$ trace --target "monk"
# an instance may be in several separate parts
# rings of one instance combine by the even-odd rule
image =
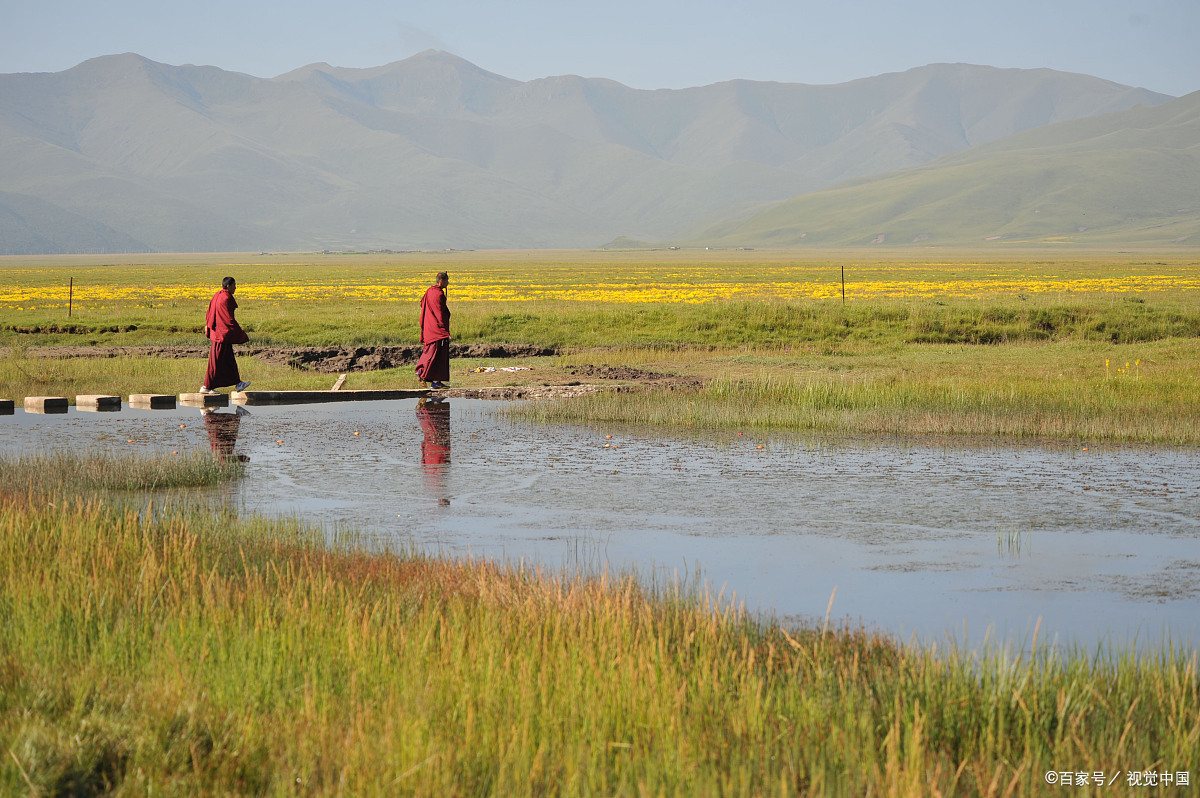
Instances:
[[[207,370],[199,393],[217,394],[217,388],[231,386],[237,391],[242,391],[251,384],[241,380],[233,349],[234,344],[248,342],[248,336],[235,319],[234,312],[238,306],[234,298],[237,282],[231,277],[224,277],[220,290],[211,299],[206,318],[206,335],[211,341],[210,353]]]
[[[445,387],[450,375],[449,366],[450,316],[445,291],[449,281],[447,272],[438,272],[435,278],[435,283],[427,289],[420,302],[420,318],[421,342],[424,347],[422,354],[415,368],[418,379],[429,383],[431,388],[440,389]]]

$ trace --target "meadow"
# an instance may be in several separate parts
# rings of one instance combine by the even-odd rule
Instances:
[[[671,250],[650,252],[478,252],[209,256],[51,257],[0,260],[0,343],[10,353],[0,364],[0,396],[194,390],[202,365],[194,361],[128,358],[47,361],[33,356],[44,347],[75,345],[206,345],[200,332],[206,301],[226,273],[238,278],[239,317],[258,346],[301,346],[411,344],[417,340],[415,304],[436,270],[449,271],[453,335],[459,343],[526,344],[557,347],[562,355],[533,361],[533,373],[477,375],[468,370],[492,361],[455,361],[453,385],[569,383],[580,366],[623,365],[680,377],[698,386],[685,391],[649,391],[550,404],[520,411],[535,419],[703,428],[741,427],[855,434],[946,434],[1190,444],[1200,443],[1200,412],[1190,390],[1200,367],[1200,270],[1190,254],[1045,252],[882,254]],[[257,388],[327,388],[329,377],[250,361],[242,367]],[[353,375],[355,387],[415,387],[410,368]]]
[[[1200,679],[1196,650],[1062,650],[1032,640],[968,650],[952,641],[922,649],[858,628],[792,624],[750,614],[695,582],[647,585],[621,574],[550,573],[409,551],[367,551],[349,529],[332,536],[294,521],[243,517],[188,496],[241,472],[190,451],[145,462],[98,452],[0,456],[0,794],[645,795],[1025,796],[1140,791],[1149,780],[1185,795],[1200,757]],[[456,340],[561,346],[530,374],[474,374],[453,363],[456,385],[500,380],[571,381],[580,366],[613,363],[695,379],[699,386],[526,405],[531,418],[641,423],[693,429],[740,427],[866,434],[989,435],[1197,445],[1200,421],[1194,394],[1200,327],[1195,261],[1183,256],[1013,254],[989,259],[940,255],[935,262],[833,253],[817,262],[778,252],[420,253],[361,255],[5,259],[0,262],[0,395],[191,390],[203,362],[140,357],[44,359],[41,348],[60,345],[197,344],[206,300],[226,273],[239,279],[239,315],[258,344],[291,345],[413,343],[416,298],[437,269],[448,270]],[[262,388],[325,387],[331,377],[244,360],[242,370]],[[411,369],[353,374],[357,387],[412,386]]]

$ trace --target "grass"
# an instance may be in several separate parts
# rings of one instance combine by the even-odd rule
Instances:
[[[785,628],[706,595],[665,585],[653,590],[623,578],[557,576],[472,561],[450,561],[409,554],[368,555],[348,545],[327,547],[315,532],[292,524],[219,516],[178,507],[153,515],[84,498],[48,504],[9,494],[0,504],[0,794],[513,795],[1044,795],[1062,791],[1044,781],[1047,770],[1125,775],[1125,770],[1188,771],[1200,758],[1200,684],[1195,653],[1055,653],[1032,642],[1028,650],[912,649],[862,631]]]
[[[527,420],[595,424],[634,424],[687,429],[775,430],[857,435],[983,436],[1028,439],[1136,442],[1194,446],[1200,444],[1200,409],[1193,392],[1197,364],[1195,343],[1185,340],[1168,340],[1119,349],[1089,342],[995,347],[934,346],[824,350],[805,347],[789,352],[686,353],[674,359],[661,353],[620,353],[616,359],[653,371],[663,369],[704,376],[703,386],[690,390],[599,393],[571,399],[518,406],[510,412]]]
[[[0,493],[13,494],[29,493],[48,496],[86,492],[125,491],[143,491],[212,486],[240,476],[242,471],[240,463],[223,461],[204,451],[186,451],[179,455],[119,455],[99,450],[57,450],[15,455],[1,454],[0,460]]]
[[[240,318],[259,345],[381,345],[416,341],[416,298],[436,269],[451,272],[452,331],[457,342],[523,343],[561,347],[562,357],[530,361],[537,369],[515,375],[472,375],[466,370],[489,361],[455,362],[455,386],[572,382],[570,367],[590,364],[635,365],[707,384],[701,390],[593,397],[525,411],[527,418],[702,428],[750,427],[855,434],[972,435],[1185,444],[1200,442],[1197,405],[1188,388],[1200,366],[1200,280],[1194,256],[1186,253],[918,253],[895,254],[695,251],[691,252],[412,253],[387,255],[139,256],[116,262],[96,257],[0,259],[0,304],[10,321],[0,335],[10,354],[0,361],[0,396],[195,391],[204,365],[196,360],[47,360],[31,356],[31,348],[69,344],[205,344],[197,330],[210,290],[226,272],[239,276]],[[260,389],[327,388],[333,377],[242,360],[243,376]],[[410,367],[351,376],[352,387],[416,387]],[[76,278],[75,330],[65,330],[63,285]],[[841,274],[847,275],[847,302],[841,300]]]
[[[173,256],[0,258],[1,344],[31,345],[102,344],[205,344],[201,331],[206,303],[226,273],[238,277],[239,318],[257,345],[362,345],[416,342],[416,302],[436,270],[450,271],[454,336],[459,342],[524,343],[564,347],[625,346],[782,346],[800,342],[995,343],[1080,338],[1121,343],[1196,335],[1200,325],[1196,301],[1200,286],[1194,256],[1175,254],[980,255],[976,253],[875,253],[715,252],[514,252],[416,253],[405,255]],[[847,303],[841,303],[841,275],[846,274]]]

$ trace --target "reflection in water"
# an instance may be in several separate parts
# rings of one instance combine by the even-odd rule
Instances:
[[[233,461],[244,462],[249,461],[249,456],[235,454],[235,448],[242,416],[250,415],[248,411],[239,406],[235,412],[229,413],[218,412],[211,408],[205,408],[202,413],[212,450],[219,460],[226,462]]]
[[[432,494],[438,496],[439,504],[447,507],[451,502],[445,494],[445,477],[450,461],[450,404],[443,400],[422,398],[417,404],[416,413],[423,432],[423,438],[421,448],[421,460],[428,487]]]

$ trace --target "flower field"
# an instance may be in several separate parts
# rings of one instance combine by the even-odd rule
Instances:
[[[239,298],[249,303],[416,302],[438,269],[451,272],[451,300],[461,302],[694,303],[762,298],[790,301],[841,300],[844,286],[846,300],[1015,297],[1032,295],[1113,294],[1180,294],[1200,291],[1200,270],[1196,259],[1178,256],[1146,258],[1107,256],[1045,260],[1001,259],[983,262],[976,259],[919,261],[896,258],[868,261],[846,257],[806,260],[792,253],[724,252],[667,252],[647,253],[451,253],[435,255],[348,255],[303,259],[222,259],[215,256],[146,256],[131,263],[105,262],[99,258],[9,258],[0,260],[0,309],[22,311],[86,308],[102,309],[167,307],[205,303],[227,273],[239,279]]]

